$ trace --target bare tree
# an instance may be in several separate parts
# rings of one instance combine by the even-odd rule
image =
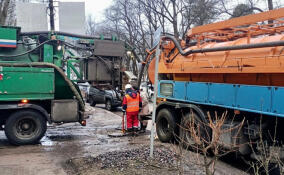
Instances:
[[[12,26],[16,26],[16,13],[15,15],[16,4],[15,0],[10,0],[10,2],[7,13],[7,17],[6,20],[5,25]]]
[[[96,33],[94,32],[96,32],[95,28],[96,30],[96,25],[95,20],[92,15],[88,15],[87,17],[86,24],[86,34],[88,35],[95,36]]]
[[[191,28],[195,26],[199,26],[202,25],[207,24],[215,20],[220,13],[218,9],[219,3],[221,3],[217,0],[186,0],[188,1],[184,1],[183,5],[184,7],[182,11],[180,31],[181,32],[181,36],[185,37],[186,32]]]
[[[151,48],[153,40],[153,33],[158,27],[162,27],[163,33],[172,33],[178,39],[182,36],[184,36],[188,29],[194,26],[209,23],[215,18],[218,13],[217,8],[218,0],[130,0],[117,0],[111,7],[107,9],[105,15],[107,20],[99,28],[103,29],[104,32],[114,33],[121,39],[126,41],[131,48],[130,49],[133,53],[135,59],[126,59],[127,66],[131,64],[130,68],[137,76],[139,67],[137,63],[145,62],[147,55],[146,49]],[[142,69],[140,75],[144,72]]]
[[[260,116],[258,136],[255,138],[249,137],[250,142],[249,146],[251,147],[253,160],[246,161],[252,168],[255,175],[266,174],[264,175],[275,174],[283,174],[283,172],[281,173],[277,171],[280,171],[280,167],[283,167],[283,162],[280,158],[281,147],[278,142],[277,139],[278,122],[277,118],[275,118],[275,122],[270,123],[274,126],[274,130],[270,131],[265,129],[265,124],[263,124],[263,116]],[[249,123],[248,126],[250,126]]]
[[[264,3],[266,1],[267,5],[267,8],[264,7],[260,0],[248,0],[238,4],[235,5],[237,6],[231,6],[230,3],[232,1],[226,0],[221,0],[220,3],[221,1],[220,11],[225,14],[229,15],[231,17],[237,17],[255,13],[256,12],[262,12],[268,10],[273,10],[274,8],[274,6],[278,8],[282,7],[284,6],[283,2],[279,1],[280,0],[263,0]],[[273,21],[269,21],[270,23]]]
[[[167,20],[172,26],[174,36],[178,39],[179,38],[178,23],[178,17],[181,13],[182,11],[181,9],[182,1],[172,0],[161,0],[151,1],[151,3],[147,3],[147,0],[140,0],[139,2],[146,8],[151,9],[154,13],[158,14],[161,18],[161,23],[165,23],[165,20]],[[166,32],[166,27],[167,26],[163,25],[163,32]]]
[[[8,16],[8,12],[11,1],[12,0],[1,0],[0,5],[0,25],[5,25],[6,23],[7,18]]]
[[[16,8],[16,2],[30,2],[30,0],[0,0],[0,25],[16,26],[16,16],[15,12]]]
[[[267,0],[268,5],[268,9],[271,10],[273,10],[273,1],[271,0]]]
[[[104,23],[112,23],[106,28],[110,28],[108,30],[116,33],[121,39],[125,40],[129,47],[132,52],[132,57],[127,57],[126,63],[127,63],[126,67],[131,67],[131,71],[136,75],[138,75],[138,62],[141,62],[141,58],[144,52],[143,48],[145,48],[147,44],[145,42],[145,33],[144,26],[144,22],[141,18],[142,10],[141,6],[134,1],[126,0],[120,0],[115,2],[115,4],[109,8],[106,12],[106,17],[108,22]]]
[[[231,152],[238,150],[241,145],[236,142],[232,143],[224,143],[222,137],[228,133],[233,133],[232,135],[236,140],[239,135],[244,122],[244,120],[238,124],[228,128],[224,127],[223,126],[227,119],[227,111],[220,116],[219,117],[215,111],[215,117],[211,117],[210,113],[208,113],[208,122],[201,121],[195,112],[191,111],[183,115],[180,126],[180,136],[177,138],[180,140],[180,144],[187,148],[191,148],[197,152],[202,153],[203,157],[197,157],[198,162],[197,160],[196,164],[203,166],[205,171],[206,175],[214,175],[215,171],[215,165],[217,160],[221,157]],[[213,156],[207,156],[210,149]]]

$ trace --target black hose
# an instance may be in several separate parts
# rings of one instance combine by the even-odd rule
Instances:
[[[9,58],[22,56],[30,53],[37,49],[43,45],[51,41],[55,41],[53,40],[48,40],[38,45],[37,47],[26,52],[15,55],[0,55],[0,57],[4,57]]]
[[[186,56],[192,53],[190,52],[193,50],[190,50],[186,52],[183,50],[180,44],[176,39],[174,36],[166,35],[161,37],[163,38],[161,39],[169,39],[174,42],[174,43],[176,47],[180,53],[181,55]]]
[[[71,44],[64,41],[58,40],[47,40],[40,44],[36,47],[35,48],[30,50],[26,52],[15,55],[0,55],[0,57],[4,57],[9,58],[22,56],[28,54],[41,47],[45,44],[52,41],[57,41],[61,42],[65,45],[71,48],[75,48],[83,50],[93,50],[90,48],[84,48],[77,46]]]
[[[253,44],[249,44],[230,46],[221,47],[209,48],[204,48],[192,50],[184,51],[181,47],[179,43],[176,39],[175,37],[169,36],[164,36],[161,38],[165,39],[169,39],[174,42],[174,43],[176,47],[179,51],[180,54],[184,56],[187,56],[194,53],[214,52],[221,51],[237,50],[244,49],[260,48],[267,47],[284,46],[284,41],[278,41],[259,43]]]
[[[76,46],[74,45],[61,40],[57,40],[63,43],[67,46],[74,49],[75,48],[81,50],[92,50],[92,48],[87,48]]]
[[[144,64],[142,64],[138,78],[138,82],[137,85],[138,83],[138,88],[140,88],[140,83],[141,85],[142,78],[146,64],[148,64],[149,61]],[[150,52],[151,52],[156,48],[152,48],[148,53],[147,51],[147,54],[144,60],[144,63],[148,57]]]
[[[248,44],[232,46],[220,47],[212,48],[200,49],[192,50],[192,53],[197,53],[210,52],[223,51],[234,50],[247,49],[260,48],[267,47],[284,46],[284,41],[281,40],[281,41],[268,42],[252,44]]]
[[[20,35],[21,36],[39,35],[44,34],[49,34],[51,33],[57,35],[62,35],[66,36],[79,38],[86,39],[100,39],[100,37],[90,36],[86,35],[82,35],[70,33],[57,31],[52,32],[48,31],[37,31],[33,32],[21,32]],[[112,40],[112,38],[106,38],[103,40]]]

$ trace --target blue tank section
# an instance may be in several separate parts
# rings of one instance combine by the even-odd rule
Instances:
[[[284,117],[284,87],[270,86],[243,85],[237,84],[210,83],[202,82],[188,82],[165,80],[160,80],[158,88],[158,97],[176,101],[207,105],[215,106],[243,111],[275,116]],[[172,89],[172,93],[165,93],[161,92],[161,86],[163,89],[163,84],[167,84],[167,91]]]

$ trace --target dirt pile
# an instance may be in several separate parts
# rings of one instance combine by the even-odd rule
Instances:
[[[150,148],[140,148],[124,151],[117,151],[111,152],[94,157],[77,158],[69,160],[67,164],[70,174],[114,174],[149,174],[177,174],[178,170],[176,164],[176,154],[172,151],[163,147],[155,148],[154,154],[154,158],[152,160],[149,156],[150,152]]]

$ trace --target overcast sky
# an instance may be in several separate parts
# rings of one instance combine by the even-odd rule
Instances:
[[[86,16],[87,16],[90,14],[94,17],[97,23],[102,22],[104,15],[104,10],[110,6],[114,0],[60,0],[58,1],[65,2],[85,2]],[[258,2],[258,7],[260,7],[265,10],[267,10],[267,1],[261,0],[259,1]],[[275,0],[274,3],[276,9],[280,4],[284,5],[284,0]],[[233,0],[232,3],[233,4],[243,3],[247,1],[248,0]]]
[[[96,22],[101,22],[103,17],[104,10],[111,5],[113,0],[59,0],[62,2],[85,2],[86,16],[90,15],[89,14],[93,15],[93,17],[95,17]]]

